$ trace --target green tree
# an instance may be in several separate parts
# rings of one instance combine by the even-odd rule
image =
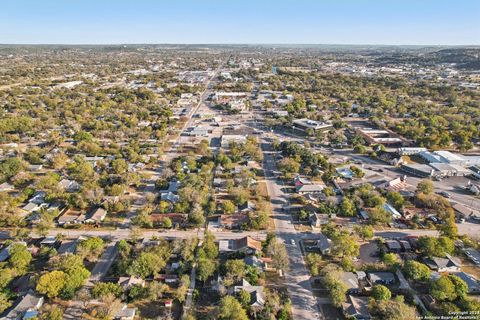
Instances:
[[[58,306],[52,305],[44,312],[42,314],[40,319],[43,320],[62,320],[63,318],[63,310]]]
[[[387,193],[387,196],[386,196],[389,202],[394,208],[398,210],[402,210],[405,200],[402,195],[398,192],[394,191],[391,191]]]
[[[123,159],[114,159],[116,160],[112,160],[111,165],[113,172],[117,174],[121,174],[126,173],[128,169],[128,165],[126,161]]]
[[[391,222],[391,215],[382,207],[384,206],[376,206],[370,210],[368,214],[369,216],[369,221],[373,224],[386,224],[390,222]]]
[[[435,299],[443,301],[454,301],[457,297],[457,292],[454,284],[449,276],[442,276],[431,284],[431,289],[430,293]]]
[[[94,261],[100,256],[103,251],[104,245],[104,241],[99,237],[92,237],[87,239],[80,242],[77,247],[77,253],[89,261]]]
[[[9,299],[6,293],[1,291],[0,292],[0,313],[4,313],[2,312],[9,308],[12,304]]]
[[[251,296],[249,292],[243,289],[241,289],[237,294],[238,299],[242,306],[246,307],[250,304],[251,300]]]
[[[223,320],[249,320],[245,310],[242,306],[238,300],[231,296],[226,296],[221,299],[219,309],[219,318]]]
[[[300,163],[296,161],[296,160],[292,158],[287,157],[280,160],[277,164],[277,166],[279,170],[287,180],[293,177],[293,175],[298,173],[300,169]]]
[[[235,213],[236,208],[234,203],[233,202],[229,200],[225,200],[222,205],[223,209],[223,213],[226,214],[231,214]]]
[[[109,295],[113,295],[118,298],[119,297],[123,294],[123,290],[121,286],[119,284],[115,283],[107,282],[109,283],[103,282],[97,282],[92,289],[92,293],[93,297],[97,298],[101,298],[106,296]]]
[[[53,298],[57,297],[64,288],[67,280],[67,275],[63,271],[59,271],[55,270],[44,274],[40,277],[37,283],[36,289],[39,293],[46,294],[49,298]]]
[[[352,200],[347,197],[344,197],[340,205],[340,213],[344,216],[348,217],[352,217],[356,216],[356,209],[355,205]]]
[[[355,232],[359,235],[358,236],[364,240],[368,240],[373,238],[374,234],[374,230],[372,226],[368,225],[355,225],[354,228]]]
[[[17,275],[21,275],[26,272],[32,260],[32,256],[25,245],[19,243],[15,243],[10,247],[9,251],[10,255],[9,262],[9,266],[15,270]]]
[[[267,256],[271,257],[272,259],[272,264],[276,269],[280,270],[284,270],[288,268],[289,264],[288,254],[286,250],[286,248],[284,244],[275,240],[269,243],[266,249]]]
[[[408,260],[405,264],[403,269],[407,278],[417,281],[427,281],[430,279],[430,275],[431,273],[429,267],[422,263],[418,262],[414,260]]]
[[[216,264],[214,260],[207,258],[201,258],[198,260],[197,267],[197,279],[203,282],[207,280],[209,277],[213,275],[216,269]]]
[[[387,253],[383,255],[382,260],[384,264],[390,267],[397,265],[399,263],[397,255],[393,253]]]
[[[225,266],[226,273],[227,277],[233,280],[234,281],[238,281],[242,279],[245,275],[245,270],[246,266],[244,261],[240,259],[231,259],[226,261]]]
[[[417,192],[426,194],[428,195],[433,193],[434,187],[433,183],[431,180],[425,179],[421,181],[420,181],[417,186]]]
[[[320,272],[320,265],[322,261],[322,259],[320,255],[316,253],[308,253],[306,256],[306,262],[312,276],[318,276]]]
[[[374,299],[378,301],[381,300],[390,300],[391,296],[391,294],[390,290],[386,287],[382,285],[377,285],[373,286],[371,294]]]

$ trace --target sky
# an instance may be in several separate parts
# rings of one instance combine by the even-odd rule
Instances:
[[[480,45],[480,0],[2,0],[0,4],[0,43],[7,44],[123,44],[128,43],[215,44],[387,44],[396,45]]]

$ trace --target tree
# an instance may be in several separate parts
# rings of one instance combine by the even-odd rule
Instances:
[[[359,235],[358,236],[364,240],[368,240],[373,238],[374,234],[374,230],[372,226],[368,225],[355,225],[354,228],[355,232]]]
[[[417,186],[417,192],[426,194],[427,195],[432,194],[434,189],[434,186],[432,181],[427,179],[423,179],[425,180],[420,181]]]
[[[168,217],[164,217],[162,220],[162,224],[163,228],[169,229],[173,227],[173,224],[172,220]]]
[[[4,313],[2,312],[9,308],[12,304],[9,300],[8,296],[2,291],[0,291],[0,313]]]
[[[376,301],[372,299],[370,302],[369,307],[370,313],[377,319],[402,320],[413,320],[417,319],[416,312],[415,308],[409,306],[404,303],[402,296],[398,296],[393,300],[384,300]]]
[[[246,266],[244,261],[240,259],[231,259],[227,261],[226,260],[225,267],[227,277],[235,281],[241,280],[244,276],[245,274],[245,270]]]
[[[32,259],[32,256],[25,245],[19,243],[15,243],[10,247],[9,251],[10,255],[9,262],[9,266],[15,270],[17,275],[23,275],[27,270],[29,266]]]
[[[204,282],[205,281],[211,276],[213,275],[216,269],[216,264],[214,260],[207,258],[201,258],[198,260],[197,267],[197,279]]]
[[[383,255],[382,261],[389,267],[390,267],[394,266],[398,264],[398,258],[396,254],[392,253],[387,253]]]
[[[298,173],[300,169],[300,163],[296,161],[296,160],[292,158],[287,157],[280,160],[277,164],[277,166],[279,170],[287,180],[293,177],[293,175]]]
[[[248,320],[248,317],[240,302],[231,296],[226,296],[221,299],[220,303],[219,312],[219,318],[223,320]]]
[[[381,300],[390,300],[391,296],[391,294],[390,290],[386,287],[382,285],[377,285],[373,286],[371,294],[374,299],[378,301]]]
[[[63,311],[60,307],[53,305],[52,305],[44,312],[43,312],[40,319],[43,320],[62,320],[63,318]]]
[[[384,206],[377,206],[373,208],[368,212],[369,220],[372,224],[385,224],[391,222],[391,215],[382,207]]]
[[[67,275],[63,271],[59,271],[55,270],[57,271],[52,271],[44,274],[40,277],[37,283],[36,289],[39,293],[46,294],[49,298],[53,298],[57,297],[64,288],[66,283]]]
[[[449,276],[442,276],[431,284],[431,289],[430,293],[435,299],[443,301],[454,301],[457,297],[457,292],[454,284]]]
[[[251,296],[249,292],[243,289],[241,289],[237,294],[238,299],[242,305],[242,306],[246,307],[250,304],[251,298]]]
[[[232,214],[234,213],[236,208],[234,203],[233,202],[229,200],[225,200],[222,205],[224,214]]]
[[[114,173],[118,174],[122,174],[126,172],[128,170],[128,166],[127,162],[123,159],[116,159],[111,162],[111,166]]]
[[[347,197],[344,197],[340,205],[340,211],[342,215],[348,217],[352,217],[356,216],[356,209],[355,205],[352,200]]]
[[[100,255],[103,251],[104,245],[104,241],[99,237],[92,237],[90,238],[82,241],[78,244],[77,249],[78,254],[79,254],[86,259],[91,262],[96,261],[96,260]]]
[[[284,244],[275,240],[269,243],[266,249],[266,252],[268,256],[272,258],[272,264],[276,269],[280,270],[284,270],[288,268],[289,264],[288,254],[286,250],[286,248]]]
[[[329,295],[332,301],[332,304],[336,307],[340,307],[346,299],[347,287],[341,282],[339,280],[342,272],[336,264],[330,264],[322,269],[321,274],[323,277],[323,283],[329,291]]]
[[[312,276],[318,276],[320,271],[319,267],[322,260],[321,256],[319,254],[315,253],[308,253],[306,256],[306,262]]]
[[[391,191],[387,193],[387,196],[386,196],[389,202],[394,208],[398,210],[402,210],[405,200],[402,195],[398,192],[394,191]]]
[[[127,272],[130,275],[140,277],[144,279],[148,276],[160,272],[160,270],[164,268],[166,264],[165,260],[162,256],[157,254],[153,252],[142,252],[137,259],[133,260],[132,264],[128,267]]]
[[[431,273],[429,267],[422,263],[418,262],[414,260],[408,260],[405,264],[403,269],[407,278],[417,281],[427,281],[430,279],[430,275]]]
[[[455,248],[455,244],[453,240],[449,238],[442,236],[438,238],[426,236],[421,236],[418,241],[418,247],[421,253],[426,256],[431,257],[443,257],[447,254],[452,254]]]
[[[107,283],[103,282],[96,282],[92,290],[92,293],[93,297],[97,298],[101,298],[110,294],[111,294],[118,298],[119,297],[123,294],[123,290],[121,286],[119,284],[110,282]]]

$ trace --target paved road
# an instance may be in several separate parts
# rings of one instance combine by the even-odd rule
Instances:
[[[277,236],[280,240],[285,242],[290,262],[290,269],[285,271],[285,281],[292,303],[293,318],[296,320],[305,320],[324,319],[324,315],[319,312],[317,298],[313,296],[312,288],[310,282],[310,275],[307,269],[300,249],[297,245],[301,239],[301,235],[296,231],[290,219],[290,216],[282,210],[283,205],[288,202],[287,196],[282,190],[281,182],[276,179],[273,174],[276,168],[274,156],[271,152],[271,144],[264,141],[263,140],[261,146],[264,153],[264,165],[267,187],[272,203],[273,217]],[[291,244],[292,238],[296,242],[296,246]]]
[[[89,280],[88,278],[87,286],[90,286],[99,281],[105,276],[113,263],[118,252],[117,249],[116,242],[110,242],[107,246],[100,258],[97,262],[92,271]]]
[[[115,241],[117,241],[130,238],[132,234],[129,229],[102,230],[100,229],[86,230],[74,229],[54,229],[49,231],[49,236],[54,236],[61,234],[69,238],[73,238],[81,236],[93,237],[94,236],[109,238]],[[203,238],[203,229],[198,234],[196,230],[149,230],[145,229],[140,231],[141,237],[148,238],[157,237],[167,239],[183,239],[195,237]],[[237,239],[249,236],[255,239],[262,240],[266,239],[266,231],[250,231],[236,232],[213,229],[208,231],[213,233],[217,240]],[[9,239],[9,232],[3,229],[0,233],[0,239]],[[36,235],[37,237],[41,237],[40,235]]]

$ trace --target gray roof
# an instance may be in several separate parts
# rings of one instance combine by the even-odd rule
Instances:
[[[44,298],[39,296],[34,295],[34,294],[30,292],[17,299],[12,310],[2,319],[10,320],[14,320],[21,319],[25,313],[30,310],[36,310],[40,308],[43,304]]]
[[[389,272],[369,272],[368,274],[370,279],[373,283],[380,282],[395,282],[395,277],[393,273]]]

